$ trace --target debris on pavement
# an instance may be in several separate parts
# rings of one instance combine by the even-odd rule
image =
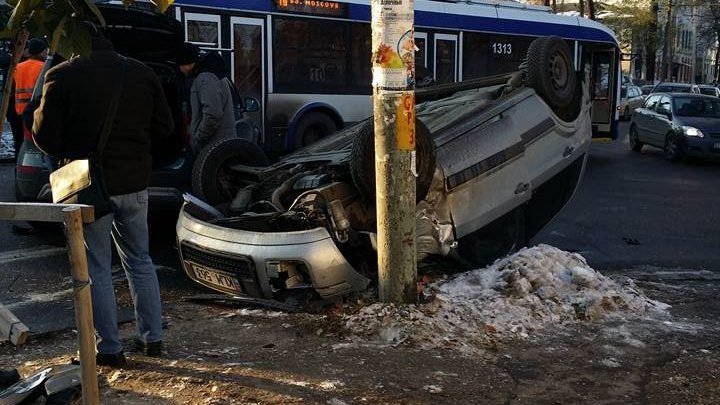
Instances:
[[[526,248],[484,269],[479,269],[429,285],[426,292],[430,300],[420,305],[399,305],[376,303],[361,309],[355,314],[344,317],[345,326],[357,338],[364,338],[381,344],[398,345],[404,343],[425,348],[451,348],[468,353],[481,353],[483,349],[504,338],[528,338],[532,332],[548,326],[581,321],[597,321],[609,317],[618,318],[651,315],[664,316],[669,306],[648,298],[638,290],[630,279],[615,281],[592,269],[580,254],[566,252],[548,245],[539,245],[531,248]]]

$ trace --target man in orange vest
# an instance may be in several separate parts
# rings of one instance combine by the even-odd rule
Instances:
[[[26,107],[30,103],[35,85],[39,77],[48,54],[47,44],[41,39],[34,38],[28,41],[26,48],[29,58],[23,62],[19,63],[16,68],[14,77],[15,83],[15,112],[21,117]],[[14,138],[16,157],[23,141],[23,134],[14,134]],[[24,138],[29,139],[31,136],[29,132],[23,128]]]

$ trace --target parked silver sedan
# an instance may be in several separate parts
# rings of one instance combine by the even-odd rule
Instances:
[[[630,148],[635,151],[640,151],[645,144],[663,149],[667,159],[671,161],[677,161],[686,156],[692,156],[708,158],[715,158],[720,157],[720,100],[716,97],[696,94],[676,93],[653,93],[647,99],[643,107],[636,110],[632,117],[629,136]]]
[[[643,105],[645,98],[640,87],[628,84],[623,86],[621,90],[620,100],[618,104],[617,108],[620,113],[620,118],[627,121],[631,118],[633,111]]]

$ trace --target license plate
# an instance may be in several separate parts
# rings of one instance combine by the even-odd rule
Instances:
[[[716,149],[720,149],[720,142],[715,142],[713,148]]]
[[[190,264],[197,280],[211,287],[217,288],[222,291],[233,293],[241,293],[242,289],[236,276],[226,272],[207,268],[190,262]]]

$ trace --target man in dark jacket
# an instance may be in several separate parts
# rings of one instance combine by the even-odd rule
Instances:
[[[116,81],[124,77],[116,115],[100,162],[112,205],[112,212],[84,227],[93,303],[94,325],[99,338],[97,346],[97,364],[122,367],[125,363],[117,325],[117,306],[113,287],[111,269],[111,234],[127,276],[134,304],[138,331],[147,355],[160,356],[162,335],[160,294],[156,271],[149,255],[147,223],[148,185],[152,167],[151,144],[170,138],[173,128],[173,120],[160,81],[152,70],[140,62],[129,58],[126,63],[114,50],[110,42],[97,33],[93,38],[91,55],[74,58],[47,71],[40,107],[35,112],[33,128],[34,140],[38,147],[48,154],[62,159],[83,159],[96,150],[102,125],[108,112]]]

